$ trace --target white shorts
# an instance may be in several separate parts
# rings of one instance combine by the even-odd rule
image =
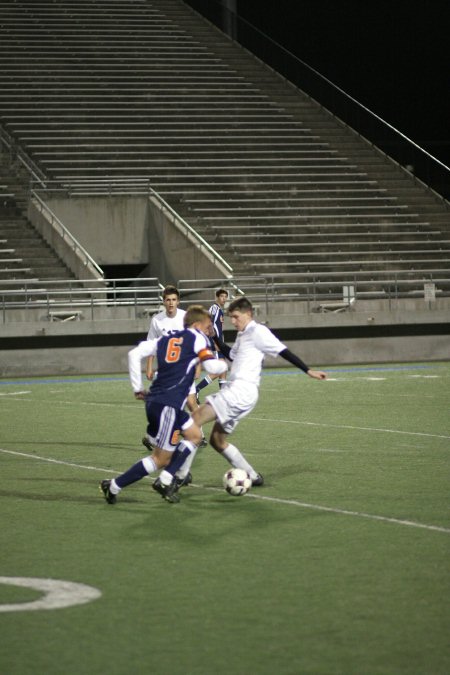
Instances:
[[[214,410],[218,420],[226,433],[231,433],[236,427],[239,421],[253,410],[258,400],[258,387],[243,380],[234,380],[223,385],[217,393],[207,396],[205,400]]]

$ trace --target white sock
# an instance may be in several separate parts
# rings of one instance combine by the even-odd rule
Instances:
[[[172,474],[171,474],[165,470],[164,470],[160,473],[159,477],[162,484],[163,485],[167,487],[168,486],[172,483],[173,478]]]
[[[111,494],[118,495],[121,490],[121,488],[116,484],[115,479],[112,479],[109,488]]]
[[[225,450],[221,453],[233,467],[238,468],[244,469],[249,474],[251,479],[256,479],[258,474],[253,468],[247,461],[238,449],[232,444],[228,444]]]
[[[189,472],[196,454],[197,450],[197,446],[193,446],[191,453],[187,458],[184,463],[176,473],[176,477],[180,479],[184,479]]]
[[[153,473],[157,470],[157,467],[152,457],[148,456],[142,459],[142,464],[143,462],[144,467],[149,475]]]

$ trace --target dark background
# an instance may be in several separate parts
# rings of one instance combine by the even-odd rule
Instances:
[[[237,0],[238,15],[250,22],[333,82],[446,164],[450,166],[449,128],[450,110],[450,67],[449,48],[450,26],[450,2],[440,0],[379,0],[375,2],[367,0]]]
[[[450,7],[448,0],[376,0],[234,0],[239,18],[254,25],[263,33],[284,47],[445,164],[450,167],[450,141],[449,137],[450,99],[449,77],[450,71],[449,47]],[[184,0],[199,11],[232,3],[231,0]]]

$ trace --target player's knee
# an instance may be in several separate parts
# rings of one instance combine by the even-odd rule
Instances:
[[[201,429],[196,424],[189,427],[183,434],[184,438],[189,441],[198,446],[201,442],[203,437]]]

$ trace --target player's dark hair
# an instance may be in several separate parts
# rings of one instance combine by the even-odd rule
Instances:
[[[253,315],[253,307],[250,301],[246,297],[242,296],[235,299],[231,302],[228,308],[228,314],[234,311],[245,312],[249,312]]]
[[[223,288],[219,288],[215,293],[215,297],[217,298],[222,294],[226,294],[227,298],[229,294],[227,290]]]
[[[164,299],[167,295],[176,295],[179,299],[180,297],[180,293],[178,289],[174,286],[173,285],[169,285],[164,288],[162,295]]]
[[[190,305],[187,310],[183,320],[184,326],[187,328],[194,324],[194,323],[210,317],[209,313],[206,308],[201,305]]]

